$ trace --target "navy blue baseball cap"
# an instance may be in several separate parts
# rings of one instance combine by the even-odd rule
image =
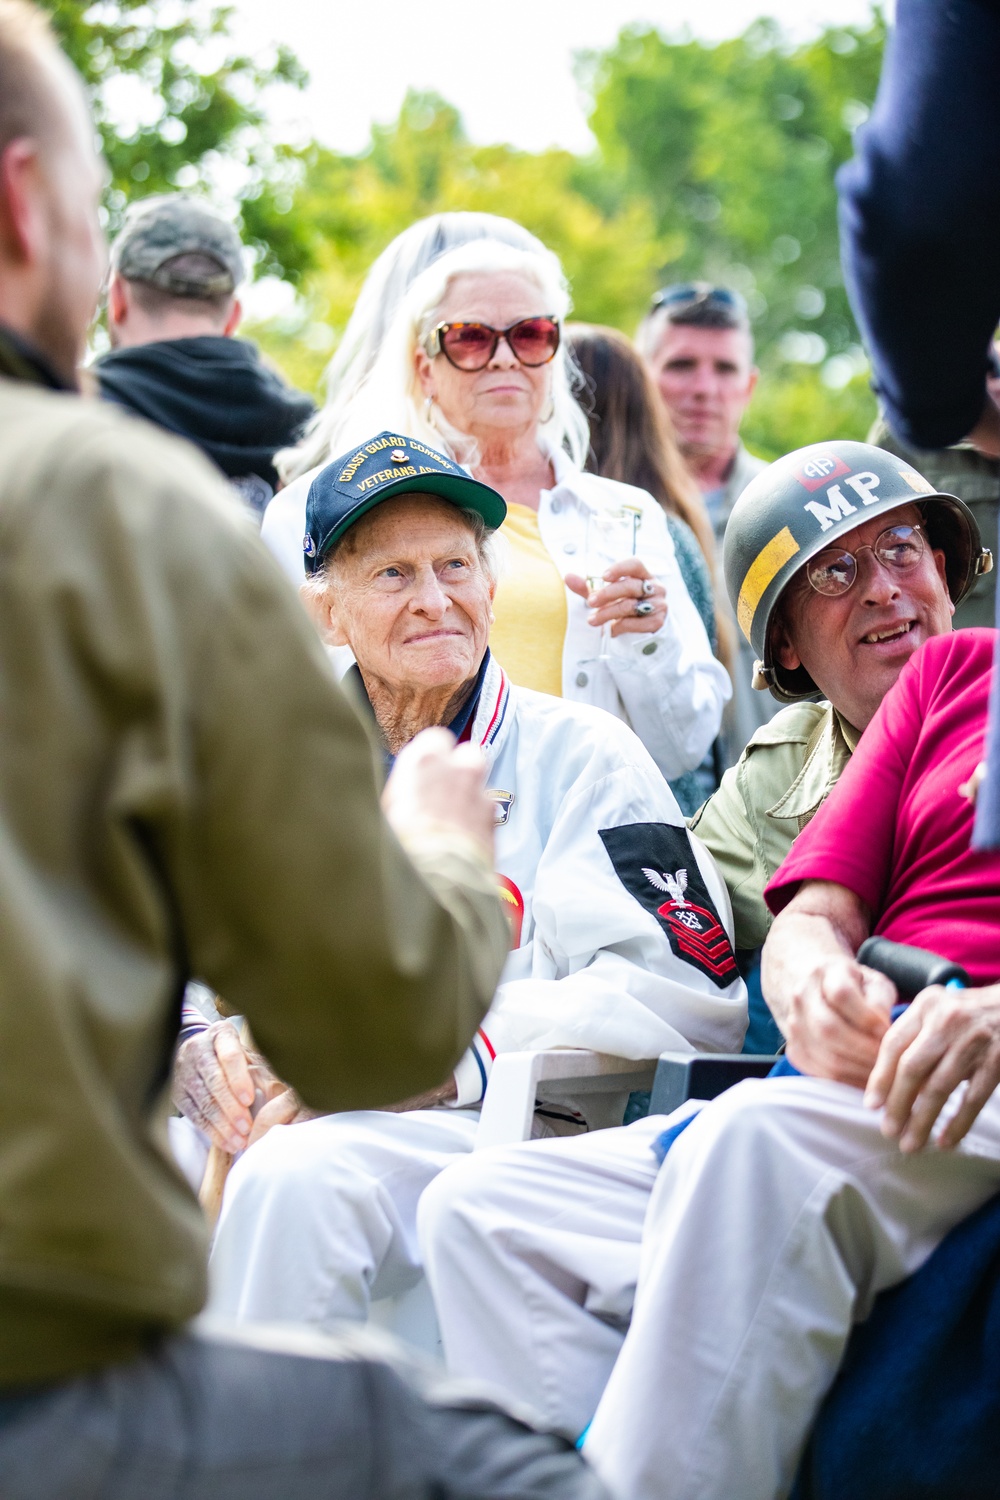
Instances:
[[[306,504],[306,533],[303,543],[305,572],[314,574],[325,556],[350,527],[375,506],[395,496],[407,493],[424,493],[440,497],[462,509],[479,514],[491,532],[500,527],[506,515],[506,503],[497,491],[478,481],[442,453],[412,439],[384,431],[326,465],[310,484]]]

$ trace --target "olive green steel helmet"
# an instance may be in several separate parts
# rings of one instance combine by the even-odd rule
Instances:
[[[904,460],[871,445],[852,441],[832,441],[811,445],[788,454],[759,474],[739,497],[727,523],[724,545],[724,566],[727,588],[741,629],[757,654],[754,687],[767,687],[781,703],[818,696],[818,689],[803,666],[789,672],[774,661],[771,652],[771,626],[776,606],[788,583],[811,558],[871,517],[908,505],[920,505],[931,546],[944,551],[949,594],[956,605],[965,596],[977,575],[992,570],[992,554],[984,548],[973,512],[957,497],[939,493]]]

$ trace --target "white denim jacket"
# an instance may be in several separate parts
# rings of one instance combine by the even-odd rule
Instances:
[[[682,578],[661,507],[647,492],[578,470],[563,452],[551,451],[556,486],[541,491],[538,511],[540,536],[561,574],[583,572],[589,511],[631,505],[642,511],[635,551],[648,568],[665,586],[669,612],[662,627],[653,634],[625,634],[611,639],[608,660],[596,660],[599,632],[586,621],[589,611],[583,599],[567,590],[567,625],[563,651],[563,697],[609,710],[634,730],[668,781],[700,764],[719,731],[723,709],[732,692],[727,670],[713,656],[704,626]]]

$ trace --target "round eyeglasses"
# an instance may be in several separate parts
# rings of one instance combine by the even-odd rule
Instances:
[[[871,550],[878,561],[886,568],[904,572],[915,567],[926,549],[921,525],[900,524],[886,529],[877,536],[874,543],[861,546],[854,552],[832,547],[822,550],[804,566],[809,585],[818,593],[831,597],[846,594],[855,582],[858,570],[857,558],[864,550]]]
[[[441,352],[455,368],[465,371],[477,371],[485,368],[494,357],[500,341],[504,339],[519,362],[527,367],[543,366],[554,358],[560,343],[560,326],[554,318],[544,316],[523,319],[501,330],[478,322],[444,322],[437,325],[430,335],[428,352],[432,357]]]

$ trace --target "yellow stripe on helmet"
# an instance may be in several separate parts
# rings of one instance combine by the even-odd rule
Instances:
[[[738,623],[746,638],[750,640],[752,621],[761,597],[778,572],[801,549],[787,525],[771,539],[756,557],[745,575],[737,603],[737,617]]]

